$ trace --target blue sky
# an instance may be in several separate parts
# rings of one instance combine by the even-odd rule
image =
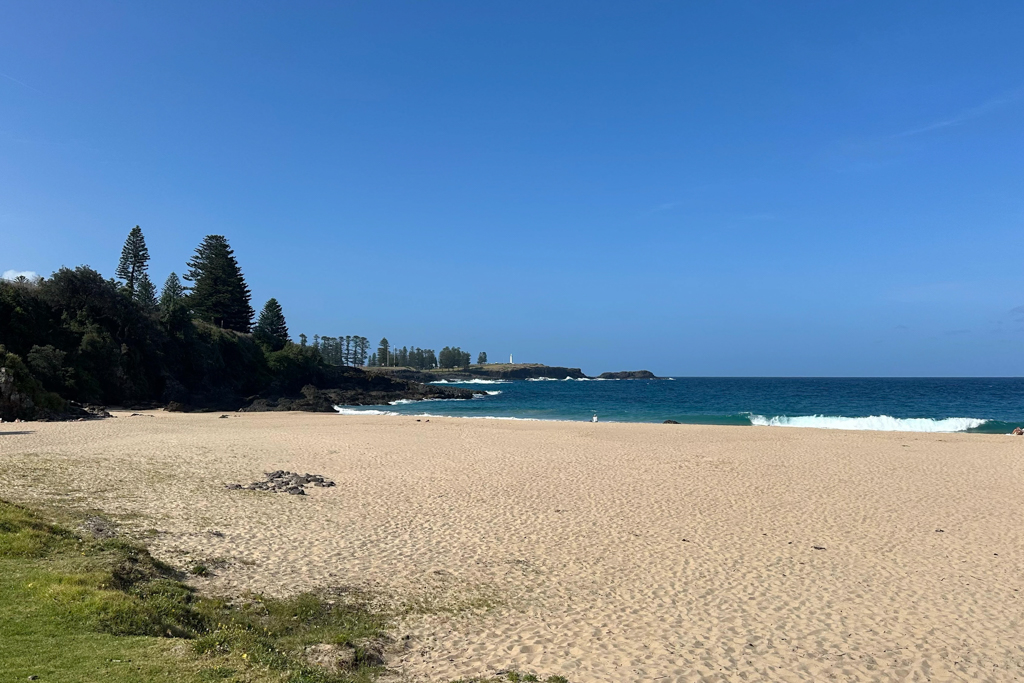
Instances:
[[[0,7],[0,270],[48,272],[85,263],[110,276],[128,229],[141,224],[149,244],[156,283],[183,265],[205,233],[225,234],[234,246],[259,308],[272,295],[282,302],[292,333],[353,334],[438,349],[446,344],[518,360],[582,366],[588,372],[640,368],[677,375],[1024,375],[1024,2],[886,2],[376,2],[349,3],[6,3]]]

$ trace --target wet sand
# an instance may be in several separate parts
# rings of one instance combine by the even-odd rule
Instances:
[[[511,668],[566,676],[570,681],[823,680],[1000,681],[1024,678],[1024,438],[991,435],[849,432],[761,427],[569,423],[314,414],[169,414],[160,411],[94,422],[0,424],[0,498],[102,511],[151,544],[155,554],[181,567],[200,560],[215,572],[195,585],[218,594],[252,590],[281,594],[327,586],[353,586],[375,591],[409,612],[397,625],[389,664],[411,680],[443,681]],[[307,497],[225,490],[224,483],[250,483],[277,469],[323,474],[338,482],[335,488],[310,488]]]

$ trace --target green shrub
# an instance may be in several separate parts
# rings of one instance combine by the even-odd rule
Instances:
[[[48,417],[63,412],[66,408],[66,402],[56,394],[46,391],[43,386],[32,374],[19,356],[6,350],[4,346],[0,345],[0,419],[7,421],[18,419],[28,420]]]

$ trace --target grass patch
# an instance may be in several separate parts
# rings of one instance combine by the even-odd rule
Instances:
[[[389,619],[370,608],[361,595],[346,593],[330,596],[304,594],[286,599],[270,599],[255,595],[233,602],[202,597],[181,581],[181,576],[171,567],[153,558],[145,548],[116,538],[103,540],[84,537],[64,526],[52,524],[33,511],[0,501],[0,650],[0,668],[6,679],[75,682],[109,681],[113,683],[230,682],[350,683],[370,681],[383,670],[381,652]]]

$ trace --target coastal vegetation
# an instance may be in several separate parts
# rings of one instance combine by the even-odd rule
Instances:
[[[404,346],[399,348],[392,345],[386,337],[381,339],[375,352],[368,354],[369,342],[365,337],[354,336],[334,337],[314,335],[313,347],[318,350],[325,362],[337,365],[362,366],[377,368],[389,367],[422,370],[464,368],[471,364],[471,354],[458,347],[444,347],[438,354],[434,349]],[[484,364],[488,361],[486,352],[481,352],[478,356],[477,364]]]
[[[267,299],[255,321],[249,287],[228,240],[222,235],[206,235],[186,264],[183,277],[171,271],[158,294],[149,274],[150,255],[142,229],[136,225],[127,235],[113,279],[107,279],[89,266],[63,267],[47,278],[0,280],[0,419],[60,419],[89,415],[90,406],[114,405],[135,408],[166,407],[173,410],[332,410],[334,405],[376,405],[402,399],[470,398],[475,394],[465,389],[422,385],[440,379],[500,378],[505,379],[585,377],[579,369],[529,365],[488,364],[486,352],[479,352],[475,366],[470,353],[457,346],[445,346],[438,352],[430,348],[395,346],[383,337],[372,354],[368,337],[313,335],[312,345],[304,333],[293,342],[282,304],[275,298]]]
[[[169,274],[158,297],[148,275],[150,255],[141,229],[137,226],[128,234],[116,272],[118,279],[107,279],[91,267],[62,268],[47,278],[0,280],[0,419],[49,419],[80,415],[88,404],[226,410],[261,405],[271,410],[283,400],[292,409],[331,409],[331,401],[370,404],[405,398],[470,398],[471,392],[443,387],[422,387],[403,379],[369,375],[353,367],[344,367],[366,354],[366,338],[350,338],[344,347],[333,339],[325,358],[323,339],[313,346],[291,341],[283,309],[275,298],[267,301],[254,328],[250,290],[226,237],[207,235],[187,264],[183,283],[176,273]],[[318,391],[318,400],[308,398]]]

